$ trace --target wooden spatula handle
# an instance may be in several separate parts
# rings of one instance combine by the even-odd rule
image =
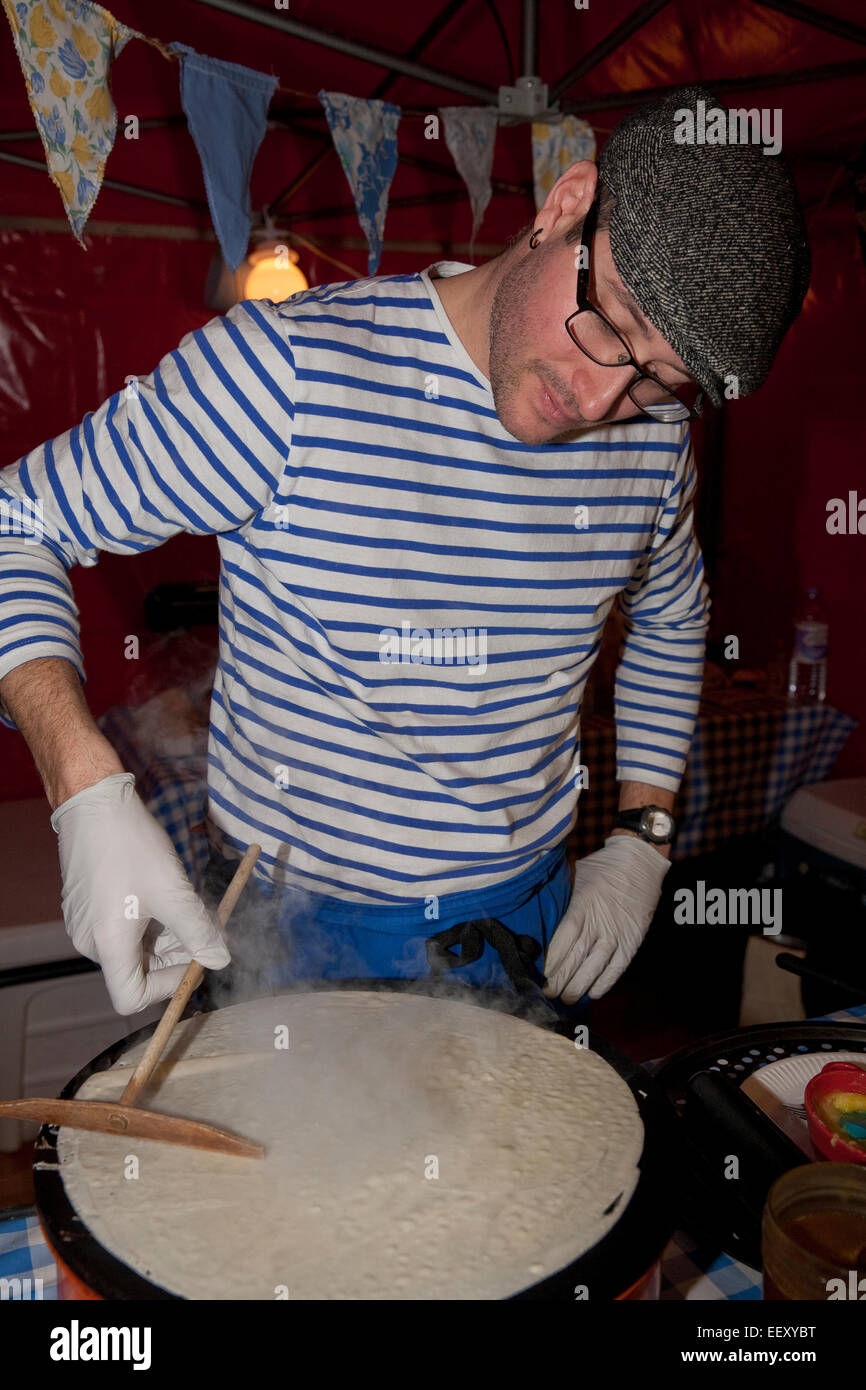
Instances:
[[[20,1100],[0,1103],[0,1116],[82,1130],[126,1135],[260,1159],[265,1155],[261,1145],[225,1130],[197,1121],[166,1115],[135,1107],[121,1106],[118,1102],[65,1100],[50,1098],[27,1098]]]
[[[188,967],[121,1096],[121,1105],[135,1105],[138,1096],[148,1080],[175,1026],[179,1020],[192,994],[203,978],[204,968],[193,959]],[[221,926],[225,927],[261,851],[261,847],[254,843],[245,853],[218,907],[217,916]]]

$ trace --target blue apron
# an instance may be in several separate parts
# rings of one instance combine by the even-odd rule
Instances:
[[[268,991],[288,987],[298,982],[358,979],[428,979],[447,970],[453,979],[474,987],[502,988],[513,983],[515,962],[539,984],[542,978],[544,954],[572,893],[564,841],[519,876],[492,887],[443,895],[409,907],[386,907],[357,903],[252,881],[246,891],[259,899],[253,910],[242,914],[244,933],[265,927],[256,944],[249,940],[244,951],[247,972],[255,960],[262,962],[257,984]],[[210,888],[213,897],[237,864],[215,858],[211,864]],[[480,923],[479,928],[468,933],[454,930],[463,923]],[[238,952],[229,932],[233,956]]]

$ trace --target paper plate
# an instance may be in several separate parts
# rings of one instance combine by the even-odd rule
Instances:
[[[805,1154],[812,1161],[820,1158],[811,1142],[804,1110],[804,1094],[807,1083],[829,1063],[848,1061],[857,1063],[866,1070],[864,1052],[821,1051],[788,1057],[760,1068],[743,1082],[741,1088]]]

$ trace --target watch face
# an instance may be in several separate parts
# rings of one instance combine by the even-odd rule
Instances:
[[[647,833],[655,840],[663,843],[671,833],[673,825],[673,818],[669,812],[661,808],[649,808],[644,815],[644,827]]]

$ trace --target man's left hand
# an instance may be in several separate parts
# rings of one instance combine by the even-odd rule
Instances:
[[[609,835],[603,848],[576,862],[572,897],[546,953],[544,994],[571,1005],[588,992],[591,999],[600,998],[619,978],[637,951],[649,927],[660,898],[664,878],[672,864],[649,843],[633,835]]]

